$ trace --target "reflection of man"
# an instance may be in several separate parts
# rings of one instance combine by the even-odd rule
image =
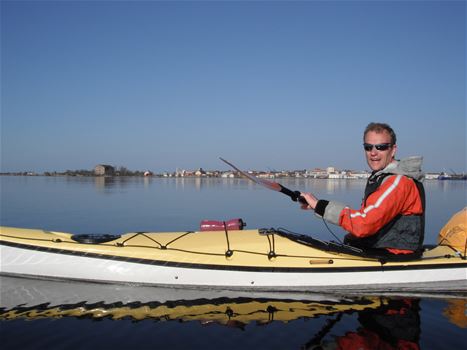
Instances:
[[[345,205],[336,201],[318,200],[312,193],[301,193],[309,205],[302,205],[302,209],[313,209],[317,215],[332,223],[340,226],[348,232],[347,243],[364,248],[378,248],[393,254],[409,254],[421,251],[424,233],[424,192],[422,184],[418,181],[424,177],[421,171],[421,157],[412,157],[399,161],[394,160],[397,149],[395,133],[389,125],[381,123],[370,123],[364,131],[364,147],[367,163],[373,172],[369,178],[365,190],[365,194],[361,208],[357,210],[352,209]]]
[[[377,349],[382,350],[419,350],[420,328],[419,303],[419,299],[390,299],[385,305],[377,309],[368,309],[363,311],[359,311],[358,319],[361,326],[354,332],[347,332],[345,335],[336,337],[334,340],[321,342],[317,343],[313,342],[305,346],[306,349],[337,350],[373,350]],[[326,334],[322,334],[319,338],[321,338]],[[325,333],[330,331],[326,328]]]
[[[375,310],[368,310],[360,312],[358,318],[362,327],[356,332],[348,332],[345,336],[337,338],[338,349],[355,349],[368,350],[381,349],[385,350],[400,349],[414,350],[419,349],[420,328],[419,305],[419,300],[413,299],[403,299],[401,300],[390,300],[388,304],[382,308]]]

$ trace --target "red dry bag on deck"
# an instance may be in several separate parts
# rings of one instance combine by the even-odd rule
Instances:
[[[246,226],[242,219],[238,218],[234,219],[233,219],[226,221],[206,220],[202,220],[200,226],[200,231],[223,231],[242,230],[244,226]]]

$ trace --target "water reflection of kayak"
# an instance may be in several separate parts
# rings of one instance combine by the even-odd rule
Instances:
[[[204,325],[218,325],[243,329],[250,324],[267,325],[273,322],[287,323],[302,319],[321,319],[324,325],[318,332],[314,331],[302,349],[356,349],[400,349],[403,345],[410,349],[417,349],[420,335],[419,298],[415,297],[357,296],[346,296],[342,294],[287,292],[196,289],[122,285],[81,282],[59,281],[11,277],[2,276],[0,280],[0,321],[55,319],[67,318],[117,321],[122,320],[139,321],[148,320],[155,321],[198,322]],[[359,321],[360,326],[343,331],[333,326],[348,316]],[[459,300],[454,298],[447,301]]]
[[[95,319],[107,318],[115,320],[124,319],[141,320],[148,319],[166,321],[172,320],[187,321],[199,321],[205,324],[213,322],[226,325],[237,324],[245,325],[251,322],[266,323],[273,321],[287,322],[302,318],[312,318],[320,316],[329,316],[341,313],[351,313],[368,309],[375,309],[387,303],[388,298],[372,297],[348,297],[310,293],[275,293],[271,292],[249,293],[238,291],[220,291],[180,289],[158,287],[124,286],[90,283],[76,283],[8,277],[1,277],[1,291],[0,320],[75,317],[83,317]]]
[[[384,254],[363,252],[349,246],[317,240],[305,235],[288,233],[281,230],[228,230],[207,232],[131,233],[120,235],[77,235],[39,230],[1,227],[0,234],[1,274],[20,275],[62,279],[178,286],[206,286],[257,289],[287,289],[316,290],[325,288],[392,290],[429,290],[438,291],[467,290],[467,263],[465,251],[446,240],[441,244],[426,250],[421,256],[410,258]]]

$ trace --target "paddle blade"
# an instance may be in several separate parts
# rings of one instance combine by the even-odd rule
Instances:
[[[298,201],[303,204],[308,204],[304,198],[301,195],[299,191],[293,191],[275,182],[266,180],[264,179],[260,179],[256,177],[241,170],[234,165],[223,158],[219,157],[220,159],[238,172],[243,176],[250,180],[267,188],[276,191],[280,192],[290,197],[294,201]]]
[[[238,172],[243,176],[248,179],[256,183],[264,186],[272,190],[281,192],[282,187],[281,185],[275,182],[264,180],[266,179],[260,179],[256,177],[241,170],[234,165],[228,161],[220,157],[219,157],[221,161],[222,161],[231,167]]]

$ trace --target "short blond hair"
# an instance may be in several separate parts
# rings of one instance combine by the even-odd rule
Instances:
[[[392,145],[395,145],[397,140],[396,135],[394,131],[389,125],[385,123],[381,123],[371,122],[365,129],[363,137],[364,141],[367,133],[371,131],[374,132],[379,133],[388,132],[391,138],[391,141]]]

